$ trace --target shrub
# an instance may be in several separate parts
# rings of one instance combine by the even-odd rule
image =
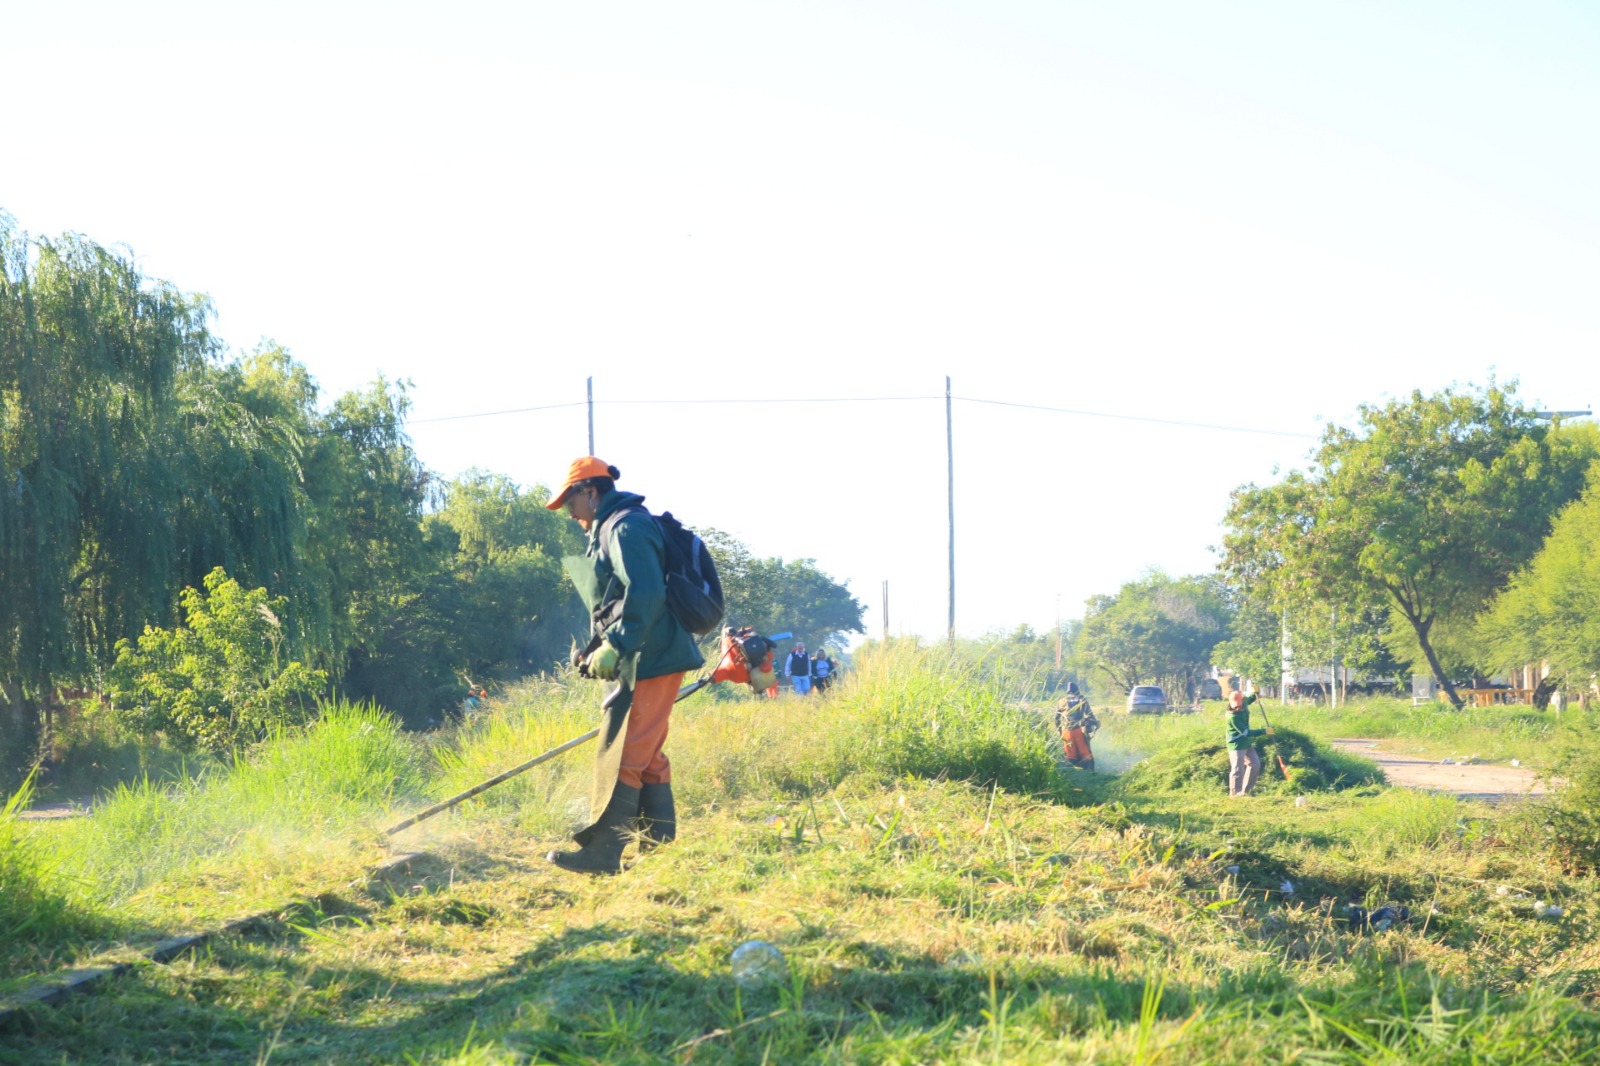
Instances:
[[[186,625],[170,630],[147,626],[136,642],[118,641],[116,660],[110,672],[110,694],[119,719],[137,734],[163,732],[179,744],[220,752],[267,735],[273,728],[306,722],[326,682],[326,674],[296,661],[282,662],[283,631],[278,617],[288,602],[283,598],[269,598],[265,589],[245,590],[219,567],[206,576],[204,593],[187,587],[180,596]]]
[[[1557,786],[1548,800],[1528,806],[1528,816],[1542,826],[1556,856],[1568,873],[1600,873],[1600,736],[1596,732],[1600,715],[1584,712],[1570,727],[1559,732],[1552,761],[1545,777]]]

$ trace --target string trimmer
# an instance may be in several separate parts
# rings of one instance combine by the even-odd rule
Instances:
[[[716,668],[708,675],[680,688],[674,702],[679,702],[710,684],[725,681],[749,683],[756,692],[762,692],[777,681],[771,658],[777,641],[789,637],[788,632],[769,638],[758,636],[753,628],[726,629],[722,638],[722,656]],[[405,819],[384,831],[384,835],[393,835],[447,810],[555,757],[596,738],[601,730],[596,728]]]

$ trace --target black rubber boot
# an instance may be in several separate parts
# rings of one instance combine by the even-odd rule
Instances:
[[[619,781],[603,814],[593,828],[589,841],[574,851],[551,851],[547,856],[548,860],[566,870],[594,874],[616,874],[622,871],[622,852],[632,833],[632,824],[640,806],[640,789],[623,785]]]
[[[641,854],[663,844],[669,843],[675,839],[677,826],[674,799],[670,783],[651,784],[646,782],[640,791],[639,824]]]

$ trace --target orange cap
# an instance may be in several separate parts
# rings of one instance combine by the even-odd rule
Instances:
[[[610,467],[605,461],[593,456],[584,456],[573,460],[558,492],[545,507],[551,510],[558,510],[578,483],[591,478],[610,476]]]
[[[1244,698],[1244,694],[1240,691],[1236,690],[1229,693],[1229,706],[1235,710],[1243,706]]]

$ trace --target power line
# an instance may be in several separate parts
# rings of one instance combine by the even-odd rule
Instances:
[[[1299,439],[1315,439],[1317,435],[1249,426],[1239,426],[1080,409],[977,397],[951,396],[955,401],[980,405],[997,406],[1086,417],[1164,425],[1182,428],[1272,436]],[[637,406],[831,404],[889,403],[944,400],[945,396],[928,394],[891,396],[744,398],[662,398],[594,400],[595,405]],[[405,425],[418,425],[529,413],[566,408],[586,406],[587,400],[530,407],[405,420]]]
[[[774,404],[811,403],[861,403],[942,400],[944,396],[934,395],[910,395],[902,396],[826,397],[801,397],[729,399],[696,398],[674,399],[633,399],[596,401],[600,403],[622,405],[678,405],[701,404]]]
[[[420,419],[404,419],[401,424],[412,425],[453,421],[527,413],[566,408],[586,406],[585,400],[521,408],[471,413]]]
[[[1089,417],[1151,423],[1180,427],[1307,439],[1316,439],[1316,435],[1286,431],[1158,418],[1154,417],[1091,411],[1017,402],[968,397],[956,398],[969,403],[1027,409]]]

